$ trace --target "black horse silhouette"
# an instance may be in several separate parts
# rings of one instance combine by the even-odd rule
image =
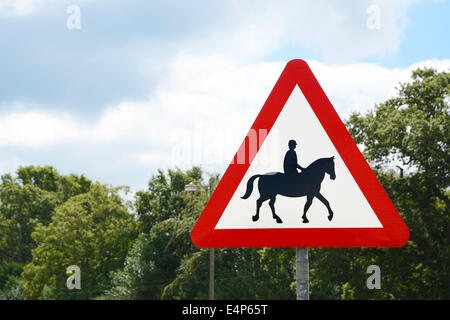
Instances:
[[[271,173],[254,175],[247,181],[247,189],[242,199],[246,199],[251,195],[253,188],[253,183],[255,179],[260,178],[258,182],[258,188],[260,195],[256,202],[257,206],[256,213],[252,218],[253,221],[258,221],[260,208],[263,202],[270,199],[269,204],[273,217],[277,223],[282,223],[281,219],[275,212],[274,203],[278,194],[289,197],[298,197],[307,196],[307,201],[304,207],[304,212],[302,216],[303,223],[308,223],[309,221],[306,216],[308,210],[312,203],[314,197],[320,200],[328,209],[328,220],[331,221],[333,217],[333,212],[328,202],[320,192],[321,184],[327,172],[332,180],[336,179],[335,171],[334,156],[330,158],[322,158],[315,161],[306,168],[301,173],[295,174]]]

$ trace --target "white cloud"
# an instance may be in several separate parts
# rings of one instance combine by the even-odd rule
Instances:
[[[32,1],[34,0],[0,0],[0,16],[26,16],[31,14],[36,8],[38,6],[43,2],[39,0]]]
[[[363,111],[374,107],[374,105],[382,102],[396,94],[398,86],[400,82],[406,82],[410,80],[412,70],[425,67],[432,67],[440,71],[450,71],[450,59],[442,60],[429,60],[412,64],[411,66],[404,68],[385,68],[372,63],[357,63],[345,65],[327,65],[314,60],[308,63],[322,87],[342,118],[346,118],[351,111]]]
[[[218,52],[240,59],[251,57],[264,57],[278,50],[282,50],[285,45],[297,47],[299,51],[303,48],[320,53],[321,59],[331,63],[349,63],[369,56],[390,54],[396,52],[402,40],[403,32],[408,23],[407,9],[418,0],[408,0],[390,1],[384,0],[330,1],[319,1],[296,0],[276,1],[264,0],[257,3],[250,1],[233,1],[230,11],[224,19],[219,19],[215,25],[207,26],[205,33],[199,38],[194,38],[191,47],[196,51],[200,47],[211,54],[211,48]],[[371,6],[378,8],[379,16],[379,27],[375,29],[368,28],[368,22],[371,18],[371,13],[366,10]]]
[[[4,16],[9,17],[27,17],[37,13],[44,7],[61,1],[57,0],[0,0],[0,17]],[[82,1],[84,0],[77,0]]]
[[[68,139],[73,139],[80,135],[80,130],[77,124],[68,117],[63,115],[63,117],[44,113],[37,111],[30,111],[32,112],[6,114],[0,118],[0,146],[19,146],[35,148],[64,141]]]
[[[337,62],[346,63],[370,56],[388,54],[396,52],[402,40],[403,31],[408,23],[407,12],[411,5],[420,0],[361,0],[341,1],[319,0],[315,1],[303,0],[295,0],[275,1],[271,0],[249,1],[233,0],[235,1],[216,1],[213,11],[209,5],[204,5],[206,10],[212,10],[211,14],[215,19],[209,19],[208,13],[183,17],[183,21],[173,21],[174,33],[166,35],[175,39],[171,45],[177,51],[181,48],[197,54],[213,55],[218,53],[242,60],[258,57],[263,58],[287,46],[293,46],[299,49],[304,48],[320,53],[321,60],[333,63]],[[0,16],[27,17],[37,13],[49,14],[54,16],[60,14],[62,18],[68,15],[61,6],[69,6],[71,2],[63,3],[59,0],[0,0]],[[379,8],[379,28],[371,29],[367,27],[367,22],[371,17],[367,10],[370,6]],[[162,16],[167,14],[165,5],[138,4],[142,10],[160,11]],[[83,12],[90,12],[89,7],[93,0],[77,0],[75,4],[80,5]],[[119,4],[104,2],[105,10],[112,8],[120,14]],[[178,9],[186,7],[186,2],[176,1],[171,4]],[[140,32],[127,25],[123,28],[130,31],[129,37]],[[191,32],[182,32],[191,25],[199,25]],[[167,19],[179,19],[179,16],[168,16]],[[114,15],[107,21],[114,24]],[[148,27],[155,27],[150,20]],[[197,6],[202,7],[201,1]],[[134,2],[131,7],[137,6]]]
[[[23,18],[38,14],[45,10],[47,10],[51,7],[62,5],[66,7],[73,5],[83,4],[100,0],[79,0],[73,1],[65,0],[67,1],[55,0],[0,0],[0,17],[8,17]],[[67,13],[64,11],[60,11],[62,15]]]
[[[39,111],[5,114],[0,117],[0,147],[17,148],[28,150],[54,150],[48,156],[49,162],[57,164],[72,163],[72,171],[83,172],[104,182],[117,184],[144,185],[149,176],[157,168],[200,164],[209,170],[223,170],[231,159],[269,94],[284,66],[281,62],[265,62],[241,65],[223,57],[213,56],[205,59],[181,54],[173,63],[167,76],[153,95],[143,101],[126,101],[106,109],[95,123],[87,124],[70,117],[45,113]],[[407,81],[413,68],[420,66],[433,66],[440,70],[450,70],[450,60],[430,60],[402,69],[390,69],[367,63],[360,63],[336,66],[314,61],[308,63],[342,119],[351,111],[368,109],[392,95],[399,81]],[[25,162],[20,158],[8,163],[12,164]],[[10,167],[11,172],[17,168]]]

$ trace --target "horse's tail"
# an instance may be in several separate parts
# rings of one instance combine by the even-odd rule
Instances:
[[[253,184],[254,180],[262,176],[258,174],[253,176],[248,180],[247,184],[247,188],[245,193],[244,196],[240,197],[243,199],[247,199],[251,194],[253,190]]]

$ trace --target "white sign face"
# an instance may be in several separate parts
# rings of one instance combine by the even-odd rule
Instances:
[[[364,196],[306,99],[297,85],[290,96],[272,128],[263,143],[214,229],[297,228],[384,228]],[[331,221],[329,219],[329,212],[324,203],[317,198],[313,198],[312,203],[306,214],[308,220],[306,224],[302,218],[307,200],[307,196],[297,197],[289,197],[277,195],[274,204],[275,213],[283,221],[279,224],[272,216],[269,200],[264,201],[260,208],[259,219],[253,221],[252,217],[256,212],[256,200],[261,196],[258,187],[258,183],[261,178],[256,178],[253,184],[253,190],[249,198],[245,199],[240,198],[246,193],[248,179],[255,175],[277,172],[284,173],[283,164],[285,154],[289,150],[288,143],[291,139],[297,142],[295,150],[299,165],[305,168],[318,159],[334,157],[336,179],[332,180],[327,172],[320,186],[320,194],[328,201],[333,213]]]

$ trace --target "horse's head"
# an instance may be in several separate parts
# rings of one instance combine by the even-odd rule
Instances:
[[[333,180],[336,178],[335,169],[334,156],[330,157],[332,158],[326,158],[330,161],[327,161],[327,166],[326,164],[325,172],[329,174],[330,175],[330,179]]]

